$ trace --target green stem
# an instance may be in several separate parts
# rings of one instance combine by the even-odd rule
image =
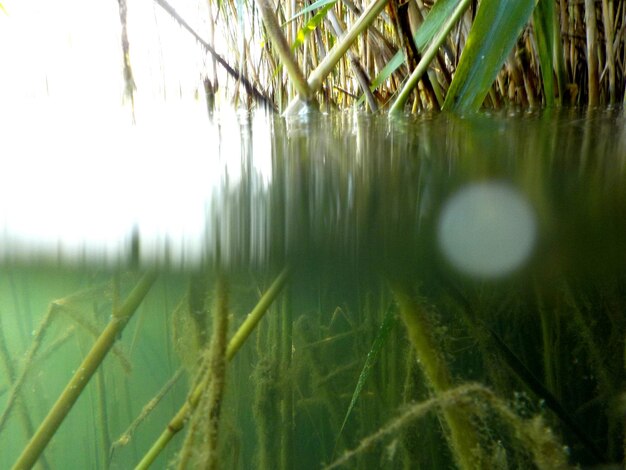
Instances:
[[[288,278],[290,269],[285,267],[270,287],[261,298],[251,313],[247,317],[229,342],[226,354],[227,360],[230,361],[242,346],[248,337],[262,318],[271,304],[283,288]]]
[[[370,4],[358,19],[340,40],[335,45],[309,77],[308,82],[309,87],[312,92],[316,92],[321,86],[323,81],[332,70],[337,63],[344,55],[362,31],[368,28],[387,4],[388,0],[376,0]],[[302,102],[297,97],[290,102],[284,113],[286,115],[292,114],[297,112]]]
[[[114,312],[110,321],[96,342],[87,356],[83,361],[61,395],[27,445],[15,464],[12,470],[25,469],[30,469],[36,462],[93,375],[150,289],[156,278],[156,272],[152,271],[145,274],[120,308]]]
[[[401,316],[405,324],[409,338],[416,353],[420,366],[436,397],[449,390],[453,387],[453,381],[442,353],[438,348],[435,339],[431,333],[430,323],[425,311],[414,298],[409,287],[400,283],[396,283],[391,286],[400,310]],[[476,468],[477,459],[475,454],[479,449],[479,444],[476,434],[463,410],[453,407],[445,407],[441,412],[448,429],[448,441],[457,464],[460,469],[467,470]]]
[[[286,293],[282,307],[282,318],[281,323],[282,327],[281,340],[281,365],[280,370],[281,378],[282,398],[280,411],[282,424],[281,429],[280,464],[280,469],[285,470],[290,469],[294,467],[293,458],[293,390],[291,378],[291,364],[293,341],[293,323],[291,305],[289,292]]]
[[[189,415],[196,407],[201,399],[203,390],[209,385],[209,375],[207,375],[193,390],[188,398],[170,422],[157,440],[144,456],[134,470],[144,470],[148,468],[171,440],[185,425],[185,421]],[[226,360],[230,361],[239,350],[285,285],[289,275],[290,269],[285,267],[280,274],[262,297],[231,339],[226,350]]]
[[[430,64],[436,56],[439,49],[446,39],[447,35],[465,11],[469,5],[471,0],[461,0],[453,13],[429,45],[418,64],[409,77],[400,93],[393,104],[390,109],[390,113],[397,113],[401,112],[405,104],[411,93],[418,83],[423,74],[427,71]]]
[[[0,436],[2,433],[7,421],[20,393],[22,387],[25,382],[26,377],[31,368],[32,362],[42,343],[43,338],[51,323],[52,317],[59,307],[59,303],[52,302],[45,314],[38,327],[33,340],[25,356],[24,364],[12,384],[8,398],[3,411],[0,417]]]
[[[290,49],[286,39],[281,29],[272,7],[268,0],[257,0],[256,2],[260,9],[267,32],[280,58],[288,73],[292,83],[298,92],[302,100],[307,102],[312,98],[313,93],[293,55]]]

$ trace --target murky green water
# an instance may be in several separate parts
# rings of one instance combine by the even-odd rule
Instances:
[[[81,375],[81,363],[106,325],[116,319],[144,272],[157,268],[158,277],[138,298],[138,308],[41,455],[41,468],[133,468],[167,427],[194,388],[202,392],[196,414],[162,451],[152,468],[204,468],[215,454],[221,468],[319,468],[345,456],[344,468],[557,468],[561,465],[613,463],[623,460],[624,403],[626,216],[626,122],[619,112],[597,112],[583,116],[573,111],[550,115],[483,116],[463,119],[443,116],[391,121],[386,117],[342,115],[305,117],[288,121],[241,116],[240,135],[220,135],[220,156],[236,147],[242,151],[236,179],[223,178],[207,204],[201,243],[184,249],[170,240],[151,239],[141,226],[124,262],[105,264],[87,248],[81,261],[23,256],[4,248],[0,280],[0,468],[11,468],[73,375]],[[216,391],[216,363],[205,350],[214,335],[214,319],[227,303],[228,341],[286,266],[289,270],[267,312],[239,350],[229,345],[224,388]],[[148,404],[155,405],[139,422],[135,421]]]

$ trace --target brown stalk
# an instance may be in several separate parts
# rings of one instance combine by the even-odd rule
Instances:
[[[595,7],[595,0],[585,0],[585,15],[587,56],[588,88],[588,105],[593,108],[599,104],[599,81],[597,51],[597,25]]]
[[[602,8],[603,22],[605,37],[606,59],[606,66],[608,70],[609,90],[609,104],[613,105],[616,100],[616,71],[613,45],[614,35],[613,12],[613,2],[608,0],[602,0]]]

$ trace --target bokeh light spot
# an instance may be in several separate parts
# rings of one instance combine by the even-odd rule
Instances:
[[[531,253],[536,237],[536,224],[534,211],[523,195],[509,184],[497,181],[468,184],[455,193],[444,205],[440,216],[437,233],[439,246],[447,260],[456,268],[465,273],[475,277],[491,278],[505,275],[521,266]]]

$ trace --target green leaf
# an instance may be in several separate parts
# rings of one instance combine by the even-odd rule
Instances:
[[[561,48],[560,29],[558,29],[554,4],[551,0],[539,0],[537,7],[533,13],[533,24],[535,28],[535,37],[537,40],[537,48],[539,51],[539,62],[541,66],[541,77],[543,81],[543,91],[546,96],[546,106],[550,107],[554,106],[554,76],[553,71],[556,65],[559,93],[559,97],[562,97],[565,92],[565,78],[564,65],[557,60],[555,64],[554,57],[564,57]]]
[[[297,31],[296,39],[292,45],[291,48],[292,51],[296,49],[302,45],[307,36],[319,26],[325,17],[329,9],[333,7],[335,1],[328,3],[322,8],[301,28]]]
[[[293,21],[300,16],[313,11],[317,10],[318,8],[325,7],[329,5],[331,6],[335,4],[337,0],[318,0],[302,10],[298,13],[293,16],[283,23],[282,27],[283,26]]]
[[[360,374],[347,411],[336,439],[335,448],[336,448],[343,430],[363,388],[376,361],[382,348],[386,342],[390,331],[395,324],[396,318],[394,309],[390,306],[387,311],[376,337],[368,354],[362,370]]]
[[[414,35],[414,39],[417,49],[421,53],[426,46],[430,43],[434,36],[442,27],[445,22],[452,14],[461,0],[440,0],[435,3]],[[399,50],[372,81],[372,85],[370,89],[373,91],[384,82],[405,62],[405,58],[403,50]],[[364,101],[365,97],[363,95],[356,104],[359,105]]]
[[[536,8],[533,13],[533,22],[539,57],[544,93],[547,107],[553,107],[555,102],[554,95],[554,78],[553,71],[554,65],[553,61],[554,53],[554,42],[555,36],[554,32],[555,22],[555,8],[553,0],[539,0]]]
[[[438,0],[433,6],[425,18],[423,23],[414,34],[414,41],[419,52],[421,53],[435,35],[441,28],[446,21],[454,12],[461,0]]]
[[[469,34],[456,72],[447,94],[443,108],[458,113],[477,111],[480,107],[507,56],[510,52],[524,26],[529,20],[535,6],[535,0],[481,0],[476,17]]]
[[[437,54],[440,47],[445,44],[446,38],[456,23],[460,20],[470,4],[471,0],[460,0],[449,17],[446,17],[444,23],[437,31],[434,37],[422,53],[421,58],[414,70],[413,70],[396,98],[389,111],[392,115],[401,112],[412,92],[425,72],[427,74],[430,64]]]
[[[372,82],[372,91],[375,89],[387,80],[397,68],[401,66],[405,61],[404,50],[399,50],[385,66],[375,78]]]

